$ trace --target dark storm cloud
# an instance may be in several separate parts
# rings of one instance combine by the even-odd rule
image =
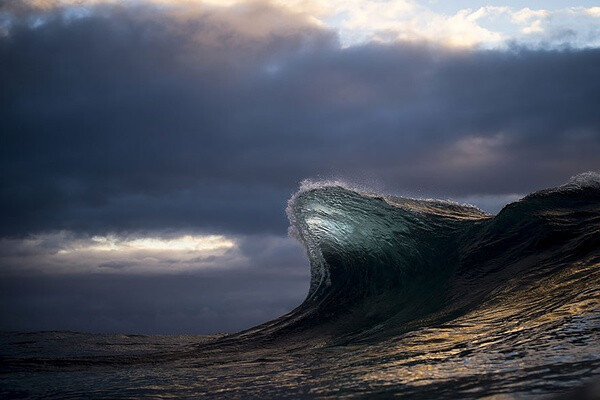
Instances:
[[[45,12],[21,10],[11,19],[9,33],[0,39],[0,113],[2,181],[0,203],[3,236],[56,229],[90,232],[177,229],[248,233],[285,231],[285,203],[301,178],[338,176],[352,180],[373,179],[384,187],[430,194],[461,196],[521,192],[562,183],[567,177],[581,171],[600,168],[600,84],[595,66],[600,65],[600,50],[535,51],[516,48],[508,51],[456,51],[425,44],[367,45],[341,49],[334,33],[311,25],[301,18],[259,3],[218,11],[198,8],[169,11],[140,7],[97,7],[75,15],[60,8]]]

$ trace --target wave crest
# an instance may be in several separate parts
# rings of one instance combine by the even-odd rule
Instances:
[[[516,279],[520,285],[530,284],[540,277],[559,273],[563,269],[579,265],[600,265],[600,174],[589,172],[576,176],[563,186],[536,192],[508,205],[495,217],[472,206],[439,200],[422,200],[377,194],[339,181],[303,181],[298,192],[289,200],[286,211],[290,222],[290,234],[305,246],[311,264],[311,286],[306,300],[293,312],[258,329],[272,333],[287,330],[306,332],[317,326],[321,334],[328,329],[334,337],[352,339],[394,334],[411,329],[427,320],[429,324],[464,312],[508,287]],[[552,301],[553,295],[549,292],[547,301]]]

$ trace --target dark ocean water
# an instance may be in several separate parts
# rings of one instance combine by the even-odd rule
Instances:
[[[537,192],[505,207],[496,217],[469,206],[435,200],[414,200],[365,192],[334,183],[305,184],[287,205],[292,234],[305,245],[311,262],[311,286],[306,301],[290,314],[234,335],[191,336],[98,335],[63,332],[9,333],[0,334],[0,397],[7,398],[167,398],[254,399],[306,398],[526,399],[533,398],[600,398],[600,180],[598,174],[588,173],[576,177],[564,186]]]

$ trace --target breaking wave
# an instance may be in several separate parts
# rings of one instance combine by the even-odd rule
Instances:
[[[303,182],[299,191],[289,200],[287,212],[291,225],[289,233],[303,244],[310,260],[311,280],[309,293],[302,305],[288,315],[242,333],[242,336],[266,335],[272,338],[290,333],[316,334],[335,343],[385,338],[423,326],[439,323],[467,313],[485,302],[507,298],[526,288],[537,287],[543,278],[558,276],[567,269],[597,266],[600,260],[600,174],[590,172],[574,176],[566,185],[536,192],[506,206],[495,217],[473,206],[438,200],[422,200],[377,194],[355,188],[340,182]],[[535,304],[543,312],[544,307],[561,300],[565,290],[553,291],[549,288]],[[571,282],[567,290],[573,294],[580,290],[581,281]],[[527,309],[530,304],[515,302],[513,307]]]

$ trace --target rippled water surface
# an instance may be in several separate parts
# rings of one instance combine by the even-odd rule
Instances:
[[[503,394],[511,398],[545,398],[585,384],[600,376],[600,265],[578,266],[540,281],[539,285],[502,295],[459,317],[432,327],[423,327],[386,340],[342,345],[298,341],[274,340],[252,343],[239,337],[215,336],[172,336],[100,335],[59,332],[1,334],[2,355],[5,361],[0,378],[2,398],[129,398],[144,397],[167,398],[339,398],[403,396],[409,398],[475,398]],[[549,288],[560,293],[579,280],[584,280],[586,289],[575,294],[563,293],[549,306],[543,299]]]
[[[222,337],[90,335],[58,332],[2,335],[3,352],[21,360],[4,367],[0,379],[2,397],[59,398],[127,398],[144,397],[167,398],[339,398],[404,396],[408,398],[477,398],[502,393],[512,398],[542,398],[580,386],[600,375],[600,317],[597,291],[590,290],[572,301],[557,305],[551,312],[531,315],[526,324],[520,322],[520,310],[508,304],[490,305],[437,327],[423,328],[383,342],[312,348],[302,343],[274,343],[257,346],[224,342]],[[201,343],[212,342],[216,346],[205,348]],[[42,354],[46,363],[38,357]]]

